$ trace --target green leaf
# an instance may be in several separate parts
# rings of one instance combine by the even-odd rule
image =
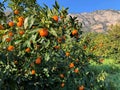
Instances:
[[[49,53],[45,53],[45,59],[47,62],[50,58],[49,54],[50,55]]]
[[[55,1],[55,5],[58,10],[60,7],[57,1]]]
[[[29,17],[25,18],[24,25],[24,27],[26,30],[29,24],[28,21],[29,21]]]
[[[15,44],[18,44],[22,42],[22,40],[19,40],[15,41]]]
[[[33,17],[32,15],[29,19],[29,28],[31,28],[35,21],[34,15]]]
[[[50,40],[49,39],[45,46],[47,48],[50,44]]]
[[[34,23],[35,21],[34,15],[31,16],[26,18],[24,22],[24,28],[27,29],[27,28],[30,29]]]
[[[50,32],[51,34],[57,37],[58,36],[56,32],[52,27],[50,30]]]

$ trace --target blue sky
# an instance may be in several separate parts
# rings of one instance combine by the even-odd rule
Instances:
[[[107,9],[120,10],[120,0],[57,0],[61,7],[64,6],[65,7],[69,7],[69,13],[75,13],[88,12],[92,12],[98,10],[103,10]],[[43,3],[49,6],[50,7],[52,7],[53,3],[54,5],[55,0],[37,0],[37,2],[41,5],[43,5]]]
[[[68,12],[71,13],[75,13],[88,12],[92,12],[98,10],[112,9],[113,10],[120,10],[120,0],[56,0],[59,4],[61,8],[62,7],[69,7],[69,8]],[[55,0],[41,0],[37,0],[37,3],[42,6],[44,5],[42,4],[45,4],[49,6],[51,9],[52,6],[55,2]],[[1,3],[3,0],[0,0]]]

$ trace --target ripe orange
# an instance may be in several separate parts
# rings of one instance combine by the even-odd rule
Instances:
[[[76,73],[80,72],[79,71],[79,69],[77,68],[73,71]]]
[[[104,59],[100,59],[99,62],[102,63],[103,63]]]
[[[73,36],[78,34],[78,30],[74,29],[72,32],[72,34]]]
[[[70,63],[69,66],[71,68],[75,67],[74,66],[74,63]]]
[[[24,22],[24,16],[23,18],[22,16],[18,18],[19,23],[20,22]]]
[[[1,24],[0,26],[0,30],[3,30],[4,28]]]
[[[48,30],[44,28],[43,28],[39,30],[39,34],[41,37],[45,37],[48,36]]]
[[[66,52],[66,55],[67,57],[71,55],[70,54],[69,52]]]
[[[60,43],[62,42],[62,38],[58,38],[57,40],[59,44]]]
[[[14,22],[12,21],[11,21],[7,24],[11,27],[15,26],[14,25]]]
[[[11,38],[6,38],[6,41],[9,42],[11,41]]]
[[[58,17],[59,16],[55,15],[51,18],[55,21],[58,22]]]
[[[65,85],[65,83],[63,81],[61,84],[61,87],[64,87]]]
[[[24,33],[23,29],[22,31],[21,29],[19,32],[20,35],[23,35]]]
[[[28,53],[31,51],[30,48],[28,48],[24,51]]]
[[[54,46],[54,49],[60,49],[60,46]]]
[[[13,35],[13,31],[12,33],[11,31],[7,34],[12,37]]]
[[[66,25],[64,25],[63,27],[65,30],[66,26]]]
[[[8,45],[8,51],[13,51],[14,50],[14,46],[10,45],[9,47]]]
[[[64,78],[64,74],[60,74],[60,78]]]
[[[88,47],[85,45],[82,47],[85,49]]]
[[[41,62],[41,57],[38,57],[35,61],[36,64],[40,64]]]
[[[84,90],[84,86],[82,86],[84,85],[80,86],[78,90]]]
[[[100,42],[99,47],[103,47],[103,43],[101,43]]]
[[[15,15],[19,14],[19,11],[18,10],[14,10],[14,14],[17,14]]]
[[[35,70],[32,70],[31,73],[33,75],[35,75],[36,71],[35,73]]]
[[[17,24],[18,27],[22,27],[23,26],[23,22],[20,22],[20,20]]]

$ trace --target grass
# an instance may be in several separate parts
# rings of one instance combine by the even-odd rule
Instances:
[[[99,78],[100,80],[97,81],[100,81],[101,80],[104,81],[105,84],[104,84],[106,88],[106,89],[103,90],[120,90],[120,62],[119,64],[116,60],[110,59],[104,59],[103,63],[99,64],[98,64],[95,62],[91,61],[91,68],[94,72]],[[102,80],[101,78],[102,76]]]

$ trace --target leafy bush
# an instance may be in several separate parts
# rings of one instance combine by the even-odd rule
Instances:
[[[81,23],[78,22],[75,17],[68,16],[67,9],[69,8],[62,8],[61,11],[57,1],[51,10],[45,4],[45,7],[41,7],[34,3],[36,5],[33,10],[30,7],[31,3],[22,2],[21,0],[11,0],[12,4],[11,2],[9,5],[13,10],[13,12],[10,20],[7,25],[6,23],[5,31],[1,38],[0,51],[0,88],[4,90],[8,89],[15,90],[17,89],[22,90],[28,90],[26,89],[33,90],[37,89],[46,90],[57,90],[55,89],[64,90],[75,90],[77,89],[82,90],[86,89],[87,90],[94,88],[94,84],[96,84],[96,77],[95,79],[94,74],[89,68],[89,58],[95,58],[95,56],[91,57],[92,53],[90,55],[86,53],[80,42],[82,32],[81,29]],[[35,0],[30,0],[33,1]]]
[[[119,60],[120,52],[119,53],[120,49],[120,42],[119,44],[120,40],[119,38],[120,34],[119,36],[120,27],[118,23],[117,25],[111,26],[107,32],[105,33],[89,33],[85,34],[85,36],[89,36],[90,40],[90,42],[86,45],[88,46],[87,51],[89,52],[93,52],[94,54],[94,55],[107,58],[109,57],[110,59],[110,57],[114,59]]]

